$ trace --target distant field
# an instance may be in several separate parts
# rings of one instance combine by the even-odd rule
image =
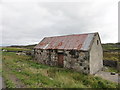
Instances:
[[[31,45],[26,45],[22,46],[24,45],[20,46],[11,46],[9,47],[16,48],[21,48],[32,49],[37,45],[35,44]]]
[[[14,52],[3,52],[3,58],[2,56],[3,64],[3,76],[5,80],[6,86],[9,88],[21,87],[25,88],[37,88],[41,87],[58,88],[116,88],[118,84],[110,82],[102,79],[98,77],[94,77],[91,75],[85,75],[71,70],[63,69],[65,68],[52,67],[45,65],[39,64],[33,61],[33,58],[32,60],[31,56],[20,55],[20,56],[15,54]]]
[[[107,44],[102,44],[103,50],[105,51],[109,51],[112,50],[110,51],[114,50],[112,51],[116,50],[120,50],[120,43],[105,43]]]
[[[22,48],[16,47],[18,48],[14,47],[3,47],[5,48],[1,48],[8,51],[30,51],[32,49]]]

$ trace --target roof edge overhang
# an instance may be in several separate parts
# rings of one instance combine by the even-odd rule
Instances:
[[[87,52],[89,50],[84,50],[72,49],[45,49],[39,48],[35,48],[33,49],[44,50],[64,50],[62,51],[66,50],[70,51],[71,50],[82,51]]]

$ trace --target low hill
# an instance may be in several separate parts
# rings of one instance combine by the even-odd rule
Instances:
[[[120,43],[104,43],[106,44],[102,44],[103,50],[106,51],[111,51],[120,50]]]
[[[9,47],[21,48],[33,49],[37,44],[34,44],[30,45],[20,45],[22,46],[18,45],[13,45]]]

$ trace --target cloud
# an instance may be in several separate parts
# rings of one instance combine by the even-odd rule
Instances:
[[[2,43],[2,13],[0,13],[0,33],[1,31],[0,36],[0,46]],[[0,3],[0,12],[2,12],[2,5]]]
[[[42,2],[30,3],[7,2],[7,1],[2,4],[3,6],[3,15],[2,19],[3,33],[3,45],[8,45],[17,44],[21,45],[26,44],[32,44],[37,43],[44,37],[60,35],[73,34],[83,33],[90,32],[99,32],[103,43],[108,42],[117,42],[117,37],[118,32],[117,25],[117,2],[111,0],[113,2],[109,2],[110,0],[107,0],[107,2],[101,2],[94,0],[93,1],[83,2],[57,2]]]

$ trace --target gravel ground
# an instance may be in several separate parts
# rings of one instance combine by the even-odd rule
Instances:
[[[0,77],[0,90],[3,88],[5,88],[5,84],[4,83],[1,76]]]
[[[114,82],[118,83],[118,74],[116,72],[115,75],[111,75],[111,73],[109,72],[99,71],[99,72],[94,75],[97,76],[98,76],[104,79]],[[120,77],[120,76],[119,75],[119,77]]]

